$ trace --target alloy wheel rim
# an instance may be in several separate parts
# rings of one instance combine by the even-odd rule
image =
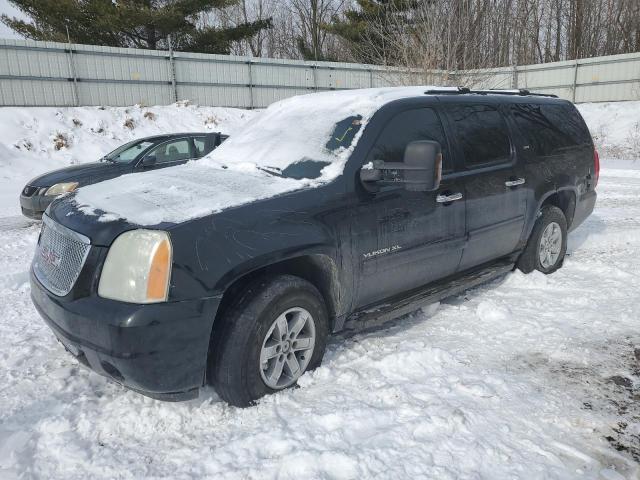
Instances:
[[[562,246],[562,231],[558,223],[554,222],[550,222],[545,228],[541,236],[539,248],[539,258],[540,264],[545,270],[555,265],[558,260]]]
[[[316,336],[315,323],[312,316],[306,309],[299,307],[294,307],[280,314],[271,325],[263,341],[260,353],[259,368],[262,379],[267,386],[273,389],[283,389],[295,383],[305,371],[313,354]]]

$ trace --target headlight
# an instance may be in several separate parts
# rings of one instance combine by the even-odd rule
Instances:
[[[59,183],[54,185],[47,189],[44,196],[57,196],[69,192],[74,191],[78,187],[79,183],[77,182],[67,182],[65,183]]]
[[[109,250],[102,271],[99,283],[98,292],[100,297],[141,304],[167,301],[172,261],[172,248],[169,236],[166,232],[154,230],[144,230],[140,229],[125,232],[116,238]]]

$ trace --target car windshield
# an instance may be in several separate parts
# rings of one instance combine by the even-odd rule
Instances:
[[[322,94],[309,95],[285,100],[272,105],[246,126],[243,130],[232,136],[208,156],[208,161],[228,168],[240,168],[239,164],[249,164],[253,167],[276,176],[300,180],[330,181],[340,175],[348,157],[360,137],[367,118],[378,106],[372,102],[362,101],[355,95],[348,97],[342,91],[340,95]]]
[[[119,147],[105,156],[102,160],[118,163],[129,163],[138,157],[138,155],[154,144],[154,142],[146,140],[135,140]]]

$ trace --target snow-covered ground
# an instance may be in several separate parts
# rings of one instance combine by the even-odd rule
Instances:
[[[39,226],[0,220],[0,479],[63,478],[269,478],[347,479],[352,478],[515,479],[636,479],[640,474],[640,166],[638,150],[621,160],[603,159],[596,212],[571,235],[564,268],[552,275],[514,273],[435,306],[384,324],[342,334],[332,339],[322,367],[302,378],[299,388],[262,399],[256,407],[243,410],[229,407],[208,387],[197,400],[177,404],[154,401],[124,389],[85,369],[63,350],[30,304],[27,274]],[[637,105],[592,105],[586,119],[609,115],[609,129],[617,132],[616,121]],[[20,176],[28,170],[7,161],[6,148],[0,151],[0,188],[13,188],[12,169]],[[72,146],[60,160],[54,152],[42,152],[42,163],[63,165],[74,157]],[[610,138],[611,146],[631,153],[626,134]],[[6,146],[29,135],[26,127],[2,138]],[[22,118],[37,118],[32,109],[5,109]],[[228,118],[239,126],[239,111],[231,111]],[[30,176],[47,168],[33,164]],[[83,124],[94,123],[88,110]],[[0,124],[5,125],[5,112],[0,108]]]

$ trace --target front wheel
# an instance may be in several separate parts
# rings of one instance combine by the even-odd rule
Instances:
[[[328,317],[322,296],[314,286],[301,278],[289,275],[282,275],[270,278],[264,278],[250,284],[244,292],[214,328],[209,369],[211,381],[218,394],[231,405],[243,407],[248,406],[264,395],[293,386],[304,372],[316,368],[322,360],[328,334]]]
[[[548,205],[543,207],[537,219],[528,242],[517,263],[517,267],[526,274],[534,270],[547,274],[552,273],[562,266],[567,246],[567,223],[566,218],[562,210],[555,206]]]

